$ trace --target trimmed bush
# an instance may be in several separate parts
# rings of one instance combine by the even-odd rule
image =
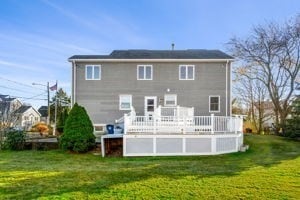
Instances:
[[[47,124],[43,122],[40,122],[36,124],[32,127],[31,131],[37,132],[41,133],[39,134],[42,135],[48,133],[49,133],[49,129]]]
[[[8,131],[10,132],[6,132],[6,139],[4,141],[4,149],[15,150],[23,150],[24,148],[25,141],[26,137],[26,134],[22,131]]]
[[[80,106],[79,106],[76,102],[70,112],[64,127],[64,132],[60,138],[60,147],[64,150],[69,150],[82,153],[82,152],[86,152],[95,146],[95,137],[93,133],[93,125],[84,107]]]

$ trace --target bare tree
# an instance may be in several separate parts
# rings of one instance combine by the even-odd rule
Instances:
[[[277,130],[277,134],[280,128],[285,126],[287,116],[290,112],[291,108],[290,102],[295,89],[295,81],[299,75],[300,53],[300,14],[298,16],[283,24],[269,23],[265,26],[257,26],[253,28],[253,32],[247,39],[232,38],[229,43],[230,49],[234,56],[241,60],[245,71],[245,75],[250,79],[254,79],[260,81],[267,89],[269,98],[271,99],[274,107],[276,132]]]
[[[11,101],[11,99],[2,98],[0,102],[0,150],[3,143],[5,135],[6,130],[11,127],[15,125],[19,119],[19,115],[15,112],[20,106],[21,104],[18,102]]]
[[[248,77],[252,75],[245,74],[243,68],[240,67],[235,70],[235,85],[233,89],[238,96],[243,105],[247,107],[247,111],[248,118],[253,124],[258,133],[262,132],[264,127],[263,127],[265,122],[270,118],[270,113],[266,112],[267,98],[267,89],[264,84],[263,84],[258,80],[253,79],[255,78],[250,78]]]

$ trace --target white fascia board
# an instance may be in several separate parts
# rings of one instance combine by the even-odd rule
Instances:
[[[69,62],[74,62],[72,61],[81,62],[79,61],[84,62],[223,62],[234,61],[234,59],[68,59]]]

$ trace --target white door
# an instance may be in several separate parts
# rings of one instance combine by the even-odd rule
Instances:
[[[157,97],[155,96],[146,96],[145,99],[145,116],[148,116],[150,120],[151,118],[152,120],[152,116],[154,115],[154,112],[157,107]]]

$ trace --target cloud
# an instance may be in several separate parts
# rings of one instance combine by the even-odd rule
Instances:
[[[42,0],[42,2],[43,2],[49,6],[53,8],[63,15],[85,26],[93,29],[100,30],[98,25],[91,22],[92,21],[86,20],[85,20],[77,15],[65,9],[54,3],[47,0]]]
[[[110,15],[98,12],[96,16],[89,12],[89,18],[85,18],[81,15],[77,15],[70,11],[54,3],[47,0],[42,0],[45,4],[51,7],[61,14],[65,16],[79,24],[96,32],[103,37],[107,38],[111,40],[115,41],[115,38],[121,39],[135,45],[140,45],[149,44],[149,40],[133,31],[138,29],[138,27],[131,23],[126,22],[124,19],[120,20]],[[97,19],[97,21],[93,20]]]
[[[81,47],[77,45],[64,42],[57,40],[56,40],[38,36],[40,35],[28,34],[24,34],[23,32],[22,36],[17,35],[13,36],[3,35],[5,34],[0,34],[0,38],[3,40],[8,40],[13,41],[18,43],[22,43],[28,45],[41,48],[59,53],[59,54],[63,53],[65,54],[69,51],[76,52],[92,54],[96,54],[96,51],[86,48]]]
[[[32,71],[45,72],[45,69],[43,69],[40,67],[31,65],[27,65],[23,63],[19,63],[13,62],[2,60],[0,58],[0,70],[3,67],[12,67],[18,69],[28,70]]]

